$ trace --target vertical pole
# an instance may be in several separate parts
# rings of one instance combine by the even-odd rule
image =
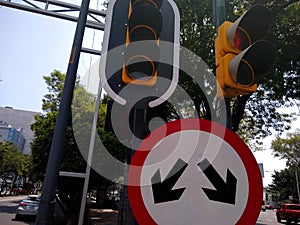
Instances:
[[[225,21],[226,12],[225,14],[225,1],[223,0],[212,0],[213,16],[213,20],[215,24],[216,28],[216,33],[218,33],[218,30],[219,26]],[[225,104],[226,110],[225,108],[226,117],[226,121],[223,121],[224,124],[227,128],[232,129],[232,119],[231,114],[230,99],[226,98],[225,100]]]
[[[148,109],[134,109],[133,122],[133,134],[132,149],[132,153],[128,161],[129,165],[134,154],[140,143],[140,139],[144,139],[146,135],[145,136],[146,111]],[[125,221],[124,225],[138,225],[138,224],[133,214],[128,197],[128,192],[127,194],[128,189],[126,186],[124,192],[124,198],[126,210]]]
[[[86,170],[85,177],[84,185],[80,211],[78,225],[82,225],[83,224],[85,208],[86,203],[86,199],[89,182],[90,172],[92,160],[93,153],[95,140],[97,129],[96,129],[98,117],[99,112],[100,104],[102,89],[100,82],[99,84],[99,88],[96,105],[93,121],[92,130],[90,141]]]
[[[218,28],[225,20],[225,1],[223,0],[213,0],[213,18],[216,25],[216,29],[218,29]]]
[[[72,48],[64,85],[61,102],[59,107],[59,111],[56,123],[47,166],[46,173],[43,186],[39,209],[35,225],[48,225],[52,224],[53,215],[54,211],[54,204],[55,194],[59,172],[65,137],[68,121],[70,117],[70,111],[75,84],[80,55],[84,33],[87,17],[89,5],[90,0],[82,0],[79,17],[78,20]]]

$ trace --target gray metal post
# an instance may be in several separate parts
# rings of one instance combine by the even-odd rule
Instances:
[[[76,29],[71,53],[65,81],[64,86],[62,97],[60,105],[54,133],[49,156],[45,178],[43,186],[39,210],[35,224],[38,225],[50,225],[52,221],[54,209],[54,204],[55,194],[59,172],[64,143],[68,120],[70,116],[70,111],[78,66],[85,28],[90,0],[82,0],[82,3]]]
[[[132,150],[133,148],[130,162],[134,154],[141,142],[141,139],[144,139],[145,134],[146,122],[146,115],[147,109],[134,109],[133,124],[133,131],[134,137],[133,135]],[[125,193],[127,204],[127,215],[125,225],[138,225],[138,224],[133,214],[129,201],[127,193]],[[125,190],[126,191],[128,191],[127,186]]]
[[[225,20],[225,1],[223,0],[214,0],[212,1],[213,7],[213,19],[215,23],[216,27],[216,30]]]
[[[216,33],[218,33],[218,29],[219,27],[225,20],[226,13],[225,12],[225,1],[223,0],[212,0],[213,16],[213,20],[215,24],[216,28]],[[226,107],[225,109],[226,117],[226,121],[221,121],[227,128],[232,129],[232,121],[231,114],[230,99],[225,99],[225,103]]]
[[[93,121],[92,130],[90,141],[86,170],[85,177],[84,185],[80,211],[78,225],[82,225],[84,220],[84,216],[86,203],[86,198],[88,189],[90,174],[91,167],[93,154],[94,150],[95,139],[97,130],[97,123],[99,112],[101,98],[102,88],[100,83],[99,82],[99,87],[96,105]]]

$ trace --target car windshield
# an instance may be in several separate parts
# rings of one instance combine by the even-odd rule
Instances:
[[[27,196],[25,200],[34,201],[39,202],[40,200],[39,196],[28,196],[28,198]]]
[[[287,208],[293,210],[300,210],[300,205],[288,205]]]

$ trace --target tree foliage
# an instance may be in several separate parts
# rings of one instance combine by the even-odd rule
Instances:
[[[226,9],[226,20],[233,21],[243,14],[245,11],[255,4],[262,4],[269,8],[273,17],[273,21],[269,32],[266,38],[272,42],[277,48],[277,54],[274,65],[260,85],[257,91],[251,95],[239,96],[231,99],[232,130],[237,131],[246,140],[257,138],[258,140],[269,135],[274,131],[280,133],[289,128],[294,115],[278,111],[279,108],[293,106],[299,102],[299,81],[299,61],[300,55],[299,38],[300,10],[300,5],[299,1],[291,0],[281,0],[277,1],[265,0],[242,1],[238,0],[232,1],[225,1]],[[181,20],[181,44],[194,52],[204,60],[208,66],[213,71],[215,70],[214,59],[214,39],[216,35],[216,30],[212,13],[212,0],[201,1],[191,0],[175,0],[180,10]],[[208,108],[199,105],[205,103],[202,91],[207,92],[205,96],[209,95],[208,91],[215,89],[215,82],[208,82],[210,88],[208,90],[199,90],[194,84],[192,80],[181,76],[179,84],[187,90],[196,107],[199,115],[202,115],[203,108]],[[211,113],[219,110],[216,108],[205,113]],[[199,76],[203,76],[203,72],[199,70]],[[203,118],[210,118],[204,114]],[[208,101],[216,101],[209,98]]]
[[[278,199],[280,201],[288,200],[289,196],[293,196],[293,199],[298,199],[297,189],[296,170],[299,178],[300,172],[300,130],[297,130],[293,133],[288,133],[286,138],[277,137],[274,141],[272,141],[271,147],[275,156],[280,158],[286,160],[287,168],[279,172],[275,170],[275,174],[271,177],[273,177],[273,181],[270,187],[271,193],[275,194],[275,196],[279,196]]]
[[[69,116],[62,157],[60,167],[60,171],[65,171],[83,173],[86,171],[86,162],[90,141],[93,119],[96,106],[96,96],[87,92],[83,86],[82,86],[77,79],[73,96],[72,112]],[[31,144],[33,164],[31,169],[31,173],[34,181],[38,180],[43,181],[45,173],[55,127],[56,119],[58,115],[59,108],[65,79],[65,75],[55,69],[49,76],[43,76],[48,87],[49,93],[44,96],[42,107],[45,113],[36,116],[34,124],[31,125],[34,132],[34,138]],[[83,184],[83,178],[59,177],[57,188],[59,197],[67,207],[64,210],[66,217],[72,220],[78,216],[81,200]],[[120,158],[124,158],[124,147],[118,141],[114,135],[104,130],[107,98],[106,96],[100,105],[100,111],[97,123],[97,129],[106,146],[113,155]],[[94,171],[91,171],[90,188],[96,187],[100,185],[108,186],[112,182],[106,180]]]
[[[12,142],[6,141],[0,141],[0,176],[2,176],[6,174],[13,174],[16,176],[24,176],[28,175],[28,172],[31,164],[30,159],[30,155],[24,155],[17,146],[15,146]]]
[[[276,157],[278,157],[281,159],[285,159],[287,164],[287,166],[291,166],[300,167],[300,131],[299,129],[292,133],[288,133],[286,138],[277,137],[272,143],[271,146]]]
[[[0,171],[1,183],[0,181],[1,189],[1,194],[5,195],[8,194],[12,194],[13,192],[18,193],[19,191],[18,186],[23,185],[23,191],[29,191],[23,182],[28,178],[30,178],[29,173],[32,164],[31,155],[27,155],[23,154],[19,148],[10,141],[4,140],[6,141],[0,141]]]
[[[275,172],[272,176],[273,180],[271,185],[269,185],[269,191],[272,195],[273,196],[273,200],[277,201],[280,203],[288,202],[290,201],[290,197],[291,195],[295,203],[298,203],[297,185],[296,178],[296,174],[295,175],[296,168],[292,167],[285,169],[281,171],[275,171]],[[300,170],[298,167],[297,172],[299,174],[300,174]]]
[[[45,114],[35,115],[35,123],[33,123],[31,127],[34,132],[34,139],[31,145],[33,162],[32,171],[32,175],[35,180],[43,180],[46,169],[48,159],[52,141],[56,120],[58,113],[58,109],[63,88],[63,84],[65,79],[65,75],[56,70],[49,76],[43,76],[48,86],[49,93],[44,96],[42,108],[45,112]],[[66,140],[64,146],[63,158],[60,170],[66,171],[83,172],[85,168],[85,162],[80,153],[78,149],[75,141],[71,124],[72,124],[72,118],[70,114],[66,136]]]

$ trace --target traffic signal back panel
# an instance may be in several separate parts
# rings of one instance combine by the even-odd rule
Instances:
[[[159,1],[153,1],[141,0],[137,1],[123,0],[112,0],[109,4],[113,4],[111,8],[108,12],[108,19],[106,23],[102,52],[103,52],[101,59],[105,64],[103,70],[100,63],[100,76],[104,76],[102,83],[104,83],[104,87],[108,94],[115,100],[116,95],[128,101],[133,96],[138,96],[142,93],[148,97],[141,100],[137,107],[148,107],[148,103],[160,97],[169,90],[170,85],[174,85],[174,74],[178,73],[178,68],[174,67],[173,64],[175,57],[179,57],[179,53],[175,51],[176,47],[173,43],[179,44],[179,13],[174,8],[174,4],[167,0]],[[141,13],[136,9],[140,7],[151,8],[152,12],[146,17],[147,13]],[[160,10],[154,9],[156,6],[144,6],[153,2],[157,5],[161,5]],[[165,82],[157,82],[158,78],[163,78]],[[161,28],[158,18],[161,14]],[[170,45],[161,44],[165,42]],[[131,89],[128,91],[128,84]]]

